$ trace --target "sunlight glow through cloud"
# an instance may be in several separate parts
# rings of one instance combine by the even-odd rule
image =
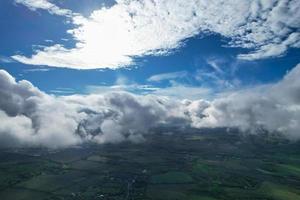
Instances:
[[[199,0],[184,1],[178,0],[119,0],[110,8],[103,8],[93,11],[88,18],[76,14],[71,15],[64,9],[60,9],[50,2],[46,7],[29,0],[17,0],[16,3],[21,3],[31,9],[45,9],[53,14],[70,16],[75,28],[68,31],[76,42],[76,46],[70,49],[58,44],[36,51],[32,56],[14,55],[14,59],[25,64],[40,65],[46,65],[56,67],[66,67],[80,69],[109,68],[114,69],[134,64],[135,58],[150,55],[164,55],[183,45],[184,40],[199,34],[217,33],[229,39],[228,46],[247,48],[251,51],[237,56],[241,59],[252,60],[284,55],[288,48],[300,48],[300,35],[299,31],[300,23],[300,1],[296,0],[289,1],[285,0],[261,0],[251,1],[219,0],[215,1]],[[48,2],[45,0],[38,2]]]

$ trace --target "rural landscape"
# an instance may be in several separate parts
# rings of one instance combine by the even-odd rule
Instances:
[[[0,156],[0,199],[24,200],[28,199],[51,200],[83,200],[87,199],[96,200],[199,200],[300,200],[300,142],[290,142],[277,135],[262,136],[258,135],[248,135],[242,136],[235,130],[217,129],[203,130],[191,129],[184,132],[176,130],[162,131],[156,130],[157,134],[148,135],[146,142],[137,144],[129,143],[98,145],[92,144],[63,149],[51,150],[35,148],[2,149]]]

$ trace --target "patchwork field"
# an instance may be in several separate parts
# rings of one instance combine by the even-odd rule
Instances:
[[[235,132],[229,133],[220,128],[212,131],[202,130],[192,130],[186,133],[176,133],[170,136],[162,133],[148,135],[144,143],[136,144],[129,143],[98,145],[93,144],[80,147],[53,150],[43,149],[2,149],[0,153],[0,200],[31,200],[35,199],[42,200],[92,200],[96,199],[115,200],[300,200],[300,142],[289,142],[277,136],[258,136],[254,135],[242,136]]]

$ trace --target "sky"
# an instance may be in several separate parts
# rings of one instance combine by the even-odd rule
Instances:
[[[143,133],[147,133],[152,127],[181,125],[199,128],[204,127],[237,127],[244,131],[253,132],[262,129],[283,133],[293,139],[300,137],[296,130],[300,123],[300,84],[299,80],[300,46],[300,2],[296,0],[255,0],[251,1],[219,0],[214,1],[202,0],[77,0],[0,0],[0,88],[0,117],[4,126],[0,130],[0,137],[6,144],[39,145],[54,147],[69,145],[91,140],[100,143],[128,140],[137,141],[143,139]],[[57,129],[52,130],[43,122],[52,119]],[[22,133],[16,135],[17,125],[13,131],[10,124],[19,124]],[[62,138],[67,138],[66,142],[61,144]],[[49,107],[53,108],[56,112],[48,111]]]

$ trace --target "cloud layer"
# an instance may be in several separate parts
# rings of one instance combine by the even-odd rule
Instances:
[[[44,9],[53,14],[68,16],[76,28],[67,31],[77,42],[74,48],[69,49],[60,44],[56,44],[37,51],[31,56],[16,55],[12,57],[25,64],[54,66],[55,67],[67,67],[79,69],[106,68],[117,68],[126,66],[134,63],[134,58],[147,55],[163,55],[181,46],[185,40],[199,34],[217,33],[229,39],[228,46],[247,48],[250,52],[238,55],[239,59],[253,60],[283,55],[290,48],[300,48],[300,0],[256,0],[252,1],[218,0],[213,1],[203,0],[192,0],[188,1],[176,0],[117,0],[114,6],[93,11],[88,18],[75,14],[71,14],[69,10],[62,9],[45,0],[34,1],[30,0],[16,0],[17,3],[21,3],[33,10],[38,9]]]
[[[136,95],[126,92],[109,92],[101,94],[62,96],[51,96],[41,91],[29,82],[24,80],[18,82],[4,70],[0,70],[0,147],[25,146],[64,147],[71,145],[81,144],[85,142],[106,143],[115,143],[128,140],[134,142],[141,142],[144,138],[144,134],[150,134],[153,128],[168,127],[176,127],[180,128],[191,127],[199,128],[206,127],[237,127],[242,131],[258,133],[262,130],[281,133],[291,139],[300,139],[300,65],[298,65],[278,83],[260,86],[231,93],[224,94],[212,101],[200,100],[183,100],[155,95]]]

